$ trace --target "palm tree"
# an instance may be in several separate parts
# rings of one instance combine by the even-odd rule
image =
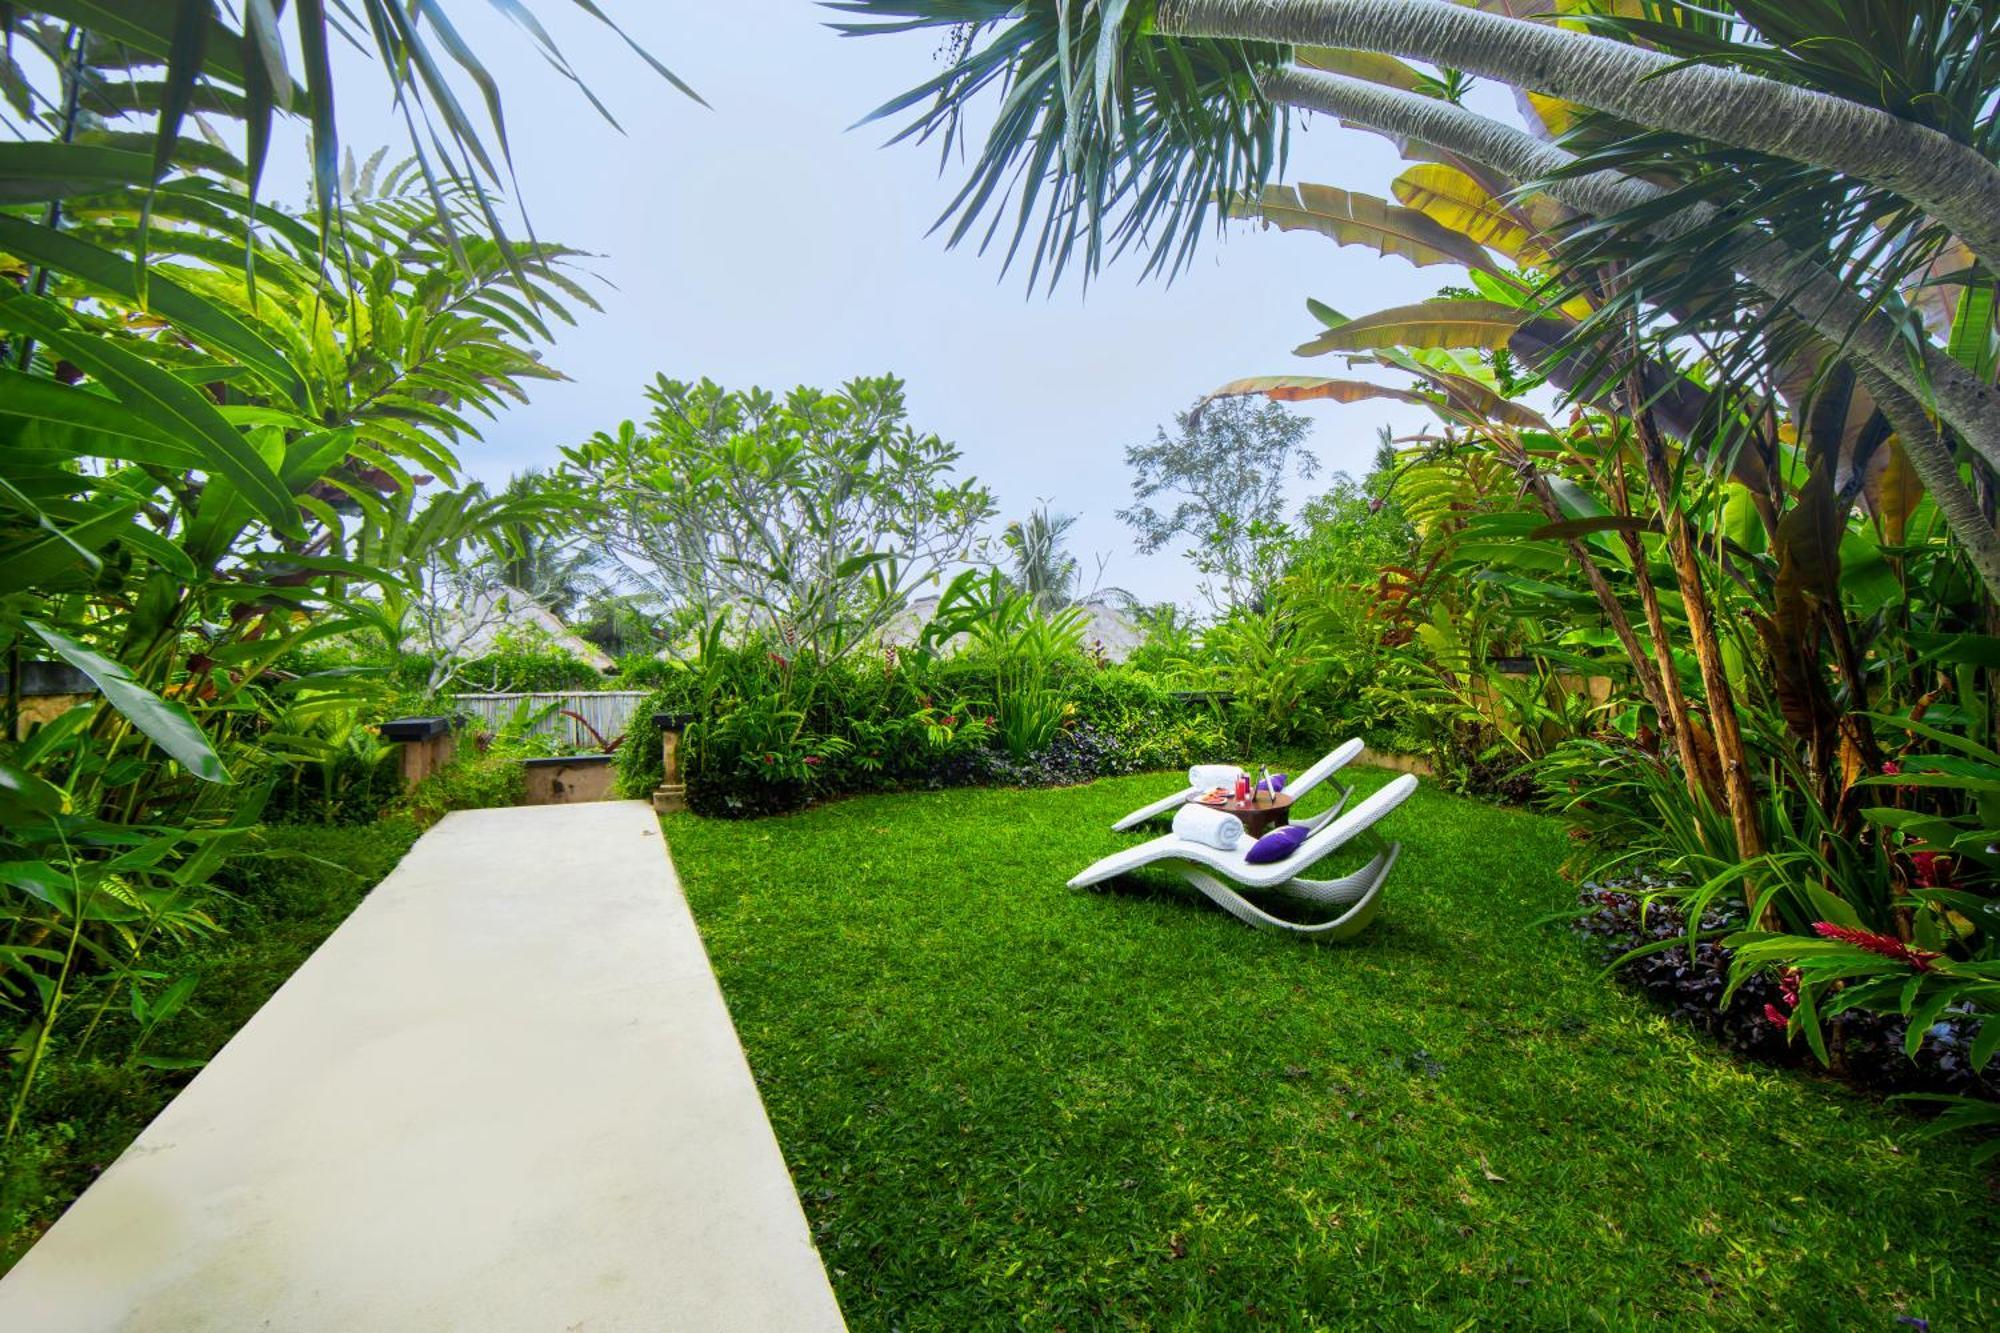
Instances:
[[[995,79],[1011,82],[1007,111],[994,126],[954,207],[957,241],[989,206],[998,215],[1020,196],[1009,259],[1025,239],[1037,203],[1046,217],[1032,255],[1054,273],[1076,254],[1094,268],[1106,219],[1116,248],[1151,241],[1150,267],[1186,262],[1210,197],[1237,198],[1262,186],[1281,161],[1286,112],[1315,109],[1462,163],[1506,185],[1536,185],[1586,220],[1617,223],[1638,216],[1656,249],[1721,235],[1731,243],[1722,259],[1760,289],[1772,312],[1788,312],[1859,363],[1899,416],[1910,458],[1990,587],[2000,593],[2000,541],[1959,478],[1946,438],[1924,421],[1924,404],[1990,466],[2000,467],[2000,394],[1880,307],[1891,292],[1849,289],[1833,271],[1699,202],[1609,168],[1445,101],[1405,90],[1419,85],[1415,71],[1380,53],[1394,50],[1477,69],[1526,89],[1555,89],[1636,117],[1641,128],[1717,135],[1899,190],[1963,236],[1983,235],[1994,223],[1962,215],[1996,174],[1984,157],[1924,124],[1851,100],[1725,69],[1667,69],[1673,59],[1641,47],[1426,0],[1296,0],[1288,5],[1169,0],[1157,14],[1159,34],[1146,7],[1037,0],[1026,5],[860,0],[839,7],[914,23],[970,23],[958,63],[877,113],[886,115],[931,98],[906,134],[959,136],[963,105]],[[2000,82],[1981,64],[1953,103],[1976,108],[1953,123],[1971,123]],[[1826,148],[1804,128],[1834,123],[1866,143]],[[1879,0],[1867,8],[1885,35],[1907,3]],[[1723,126],[1713,108],[1688,109],[1694,97],[1728,98]],[[1650,87],[1686,77],[1675,97],[1657,98]],[[1644,94],[1604,86],[1651,80]],[[850,33],[881,29],[881,23],[841,25]],[[1876,152],[1895,142],[1901,166]],[[1960,21],[1959,46],[1978,33]]]
[[[492,526],[486,534],[492,562],[502,584],[528,594],[534,601],[560,617],[567,617],[588,599],[603,593],[607,587],[597,572],[604,563],[600,556],[572,533],[559,532],[540,519],[547,511],[578,513],[576,501],[542,471],[531,469],[511,477],[499,496],[520,516]]]
[[[1910,200],[1958,234],[1990,270],[2000,269],[2000,169],[1974,148],[1922,123],[1857,101],[1716,65],[1692,63],[1626,42],[1505,16],[1442,0],[1160,0],[1157,19],[1161,32],[1189,37],[1255,40],[1297,47],[1330,47],[1418,59],[1618,115],[1640,126],[1746,148],[1868,181]],[[1878,37],[1900,44],[1908,39],[1912,5],[1872,5],[1881,18]],[[1970,39],[1994,21],[1944,6],[1925,6]]]
[[[1037,612],[1048,616],[1071,605],[1077,593],[1080,573],[1079,561],[1065,549],[1067,536],[1078,520],[1075,515],[1054,513],[1045,499],[1023,520],[1010,521],[1001,538],[1007,549],[1013,583],[1031,600]]]
[[[338,253],[345,241],[333,226],[343,194],[331,50],[336,37],[362,50],[365,31],[409,128],[409,144],[438,215],[448,217],[447,198],[460,191],[475,200],[486,229],[507,248],[493,196],[515,183],[500,89],[438,0],[404,6],[388,0],[297,0],[289,20],[302,71],[288,67],[283,3],[182,0],[178,4],[35,4],[31,0],[0,12],[0,33],[38,49],[61,80],[57,92],[23,91],[51,111],[33,118],[48,135],[0,173],[9,203],[47,201],[46,226],[59,223],[59,201],[86,182],[93,192],[123,187],[151,191],[186,157],[182,128],[193,110],[242,121],[246,149],[239,174],[253,218],[276,116],[297,114],[308,122],[315,202],[324,243]],[[88,120],[136,113],[154,115],[152,153],[72,143]],[[498,4],[544,57],[614,128],[615,123],[525,3]],[[588,0],[580,6],[627,43],[656,73],[698,103],[699,96]],[[485,124],[467,112],[445,78],[446,60],[479,85],[485,100]],[[165,67],[158,84],[138,85],[129,73],[147,65]]]

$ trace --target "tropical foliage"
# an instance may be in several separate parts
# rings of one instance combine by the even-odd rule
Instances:
[[[955,208],[961,234],[980,213],[1043,214],[1041,259],[1097,264],[1100,227],[1172,264],[1188,254],[1190,206],[1151,185],[1200,171],[1229,213],[1464,274],[1430,303],[1352,316],[1317,301],[1301,355],[1344,358],[1349,374],[1259,376],[1222,385],[1219,396],[1425,403],[1444,430],[1406,443],[1389,490],[1418,538],[1410,559],[1384,567],[1376,617],[1461,717],[1478,716],[1513,760],[1537,765],[1552,800],[1592,833],[1591,855],[1666,867],[1693,923],[1734,896],[1737,977],[1796,967],[1786,1028],[1831,1060],[1819,1022],[1829,1011],[1873,1004],[1906,1015],[1913,1049],[1941,1014],[1989,1011],[1996,959],[1990,763],[2000,542],[1995,537],[1994,303],[1993,18],[1976,7],[1890,1],[1840,6],[1563,3],[1554,22],[1509,5],[1335,0],[1280,6],[1197,0],[1130,6],[1075,0],[984,6],[859,1],[857,28],[959,24],[954,66],[882,111],[919,107],[912,132],[954,131],[989,80],[1013,85]],[[1318,184],[1274,184],[1273,129],[1308,111],[1389,137],[1412,162],[1382,199]],[[1467,108],[1468,75],[1511,84],[1523,113],[1520,129]],[[1560,421],[1522,397],[1546,382],[1568,401]],[[1977,1065],[2000,1043],[2000,1022],[1986,1022]],[[1165,77],[1177,60],[1209,78]]]
[[[483,524],[546,524],[548,510],[493,501],[463,482],[457,450],[479,438],[479,422],[554,373],[534,349],[590,298],[561,245],[507,239],[493,208],[500,180],[485,137],[506,141],[496,99],[483,126],[466,116],[439,75],[437,51],[476,76],[484,72],[439,7],[300,0],[286,16],[303,72],[288,70],[277,5],[192,2],[171,6],[56,3],[7,7],[4,69],[17,137],[0,151],[0,451],[0,646],[7,678],[0,760],[0,1016],[7,1057],[5,1139],[12,1152],[45,1060],[89,1054],[113,1006],[164,1017],[190,990],[154,962],[217,930],[216,878],[262,817],[275,785],[296,799],[304,771],[374,774],[379,752],[353,725],[367,678],[286,670],[287,660],[333,637],[391,630],[414,571]],[[327,37],[367,31],[405,104],[429,111],[432,128],[411,166],[341,171]],[[260,184],[277,117],[310,123],[315,198],[302,213],[261,201]],[[56,662],[88,679],[54,714],[27,698],[26,675]],[[518,6],[537,45],[562,60]]]

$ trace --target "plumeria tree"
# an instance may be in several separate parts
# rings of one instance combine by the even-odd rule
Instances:
[[[727,615],[749,630],[769,632],[826,662],[839,659],[873,636],[905,607],[912,592],[976,550],[981,527],[995,511],[991,494],[974,480],[957,478],[958,450],[941,438],[909,426],[902,382],[887,376],[857,379],[832,392],[802,387],[783,395],[660,378],[648,392],[655,408],[643,427],[630,422],[565,451],[567,474],[598,499],[596,533],[632,574],[674,608],[692,611],[702,624]]]

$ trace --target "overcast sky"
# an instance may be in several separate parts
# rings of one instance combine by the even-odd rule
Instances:
[[[1211,387],[1249,373],[1339,373],[1339,365],[1290,355],[1315,327],[1303,304],[1312,295],[1351,315],[1424,298],[1461,274],[1422,269],[1320,238],[1232,224],[1173,285],[1139,279],[1137,263],[1113,263],[1086,293],[1070,278],[1054,297],[1025,291],[1023,272],[1002,274],[997,255],[949,249],[926,230],[963,177],[939,177],[934,147],[885,146],[883,125],[848,128],[869,110],[937,71],[937,36],[842,38],[824,26],[833,13],[805,0],[603,0],[629,33],[702,92],[712,110],[683,99],[571,4],[534,4],[573,62],[626,128],[623,136],[604,122],[491,7],[460,0],[448,9],[503,86],[516,162],[536,233],[601,255],[603,314],[583,313],[546,354],[573,382],[538,386],[463,452],[473,474],[491,480],[556,460],[558,448],[644,412],[643,390],[656,373],[780,389],[890,371],[907,381],[912,423],[954,441],[1011,518],[1043,498],[1081,518],[1074,547],[1089,571],[1098,552],[1111,556],[1104,580],[1149,600],[1192,600],[1193,579],[1179,555],[1139,556],[1114,512],[1131,500],[1123,451]],[[1320,121],[1295,136],[1289,178],[1384,194],[1402,164],[1385,142]],[[1365,471],[1380,424],[1413,431],[1428,420],[1420,408],[1374,403],[1307,408],[1317,423],[1312,446],[1329,468]],[[339,113],[344,141],[359,153],[405,140],[370,71],[353,58],[342,72]]]

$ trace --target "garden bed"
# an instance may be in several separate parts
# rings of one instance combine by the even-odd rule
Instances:
[[[749,826],[674,815],[665,822],[689,896],[847,1316],[856,1327],[1351,1325],[1682,1323],[1764,1327],[1775,1309],[1796,1326],[1991,1326],[2000,1316],[1994,1192],[1965,1145],[1913,1143],[1911,1120],[1828,1081],[1745,1062],[1609,984],[1557,919],[1576,892],[1555,873],[1566,846],[1560,824],[1423,790],[1392,822],[1405,847],[1378,923],[1352,946],[1319,949],[1254,933],[1158,880],[1100,895],[1064,891],[1069,874],[1122,842],[1108,822],[1173,782],[1159,774],[1061,790],[965,790],[856,799]]]

